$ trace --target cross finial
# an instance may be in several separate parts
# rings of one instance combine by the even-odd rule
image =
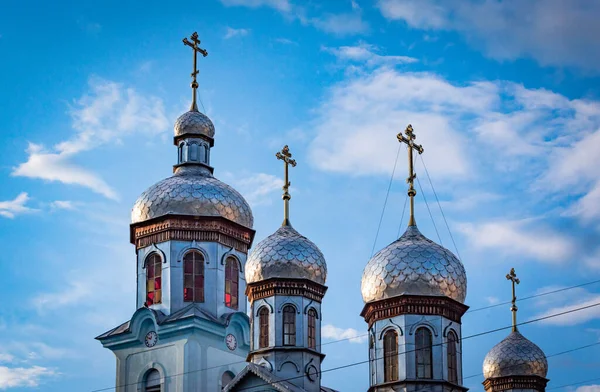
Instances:
[[[512,281],[512,303],[511,307],[512,317],[512,331],[515,332],[517,331],[517,323],[516,314],[518,309],[516,305],[516,294],[515,285],[520,283],[520,280],[518,279],[514,268],[511,268],[510,273],[506,275],[506,279]]]
[[[282,188],[284,192],[282,197],[284,201],[284,218],[282,226],[291,226],[289,219],[289,200],[291,199],[291,195],[289,193],[289,188],[291,184],[289,180],[289,175],[288,170],[290,165],[295,168],[297,162],[293,159],[291,159],[292,155],[289,150],[288,145],[285,145],[281,151],[276,153],[277,160],[282,160],[284,163],[284,184],[283,188]]]
[[[189,111],[199,111],[196,103],[196,91],[198,87],[197,78],[196,78],[198,73],[197,66],[197,53],[201,53],[205,57],[209,54],[206,50],[199,47],[200,41],[197,32],[195,32],[190,36],[191,42],[186,38],[183,39],[183,43],[193,49],[193,71],[191,75],[192,79],[193,79],[191,85],[193,92],[192,103]]]
[[[399,142],[404,143],[408,146],[408,158],[409,176],[407,179],[407,183],[409,184],[408,195],[410,198],[410,211],[409,226],[416,226],[416,222],[414,216],[414,198],[416,195],[416,191],[414,187],[414,180],[416,177],[413,166],[413,149],[417,151],[421,155],[424,151],[422,146],[414,143],[416,136],[414,133],[413,128],[410,123],[406,128],[405,133],[406,137],[401,133],[397,134],[397,138]]]

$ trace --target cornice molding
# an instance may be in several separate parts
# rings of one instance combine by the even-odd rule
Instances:
[[[320,303],[325,294],[327,287],[308,279],[271,278],[263,281],[247,284],[246,290],[246,294],[250,303],[257,300],[277,295],[281,295],[302,296],[311,299]]]

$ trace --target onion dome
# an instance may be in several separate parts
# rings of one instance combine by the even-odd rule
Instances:
[[[274,233],[259,243],[251,253],[246,263],[245,271],[246,283],[253,283],[271,278],[309,279],[320,284],[325,284],[327,272],[327,266],[323,255],[317,246],[308,239],[300,234],[292,226],[282,226]]]
[[[138,199],[135,203],[132,212],[132,220],[133,224],[170,214],[175,215],[183,215],[217,217],[222,217],[251,229],[253,225],[253,216],[250,206],[242,196],[235,189],[213,177],[209,170],[203,167],[186,166],[177,168],[174,175],[159,182],[147,189]]]
[[[204,114],[196,110],[191,110],[180,116],[176,121],[174,127],[174,132],[175,138],[185,135],[193,136],[194,135],[201,135],[213,139],[215,134],[215,128],[211,120]]]
[[[448,250],[425,237],[415,225],[411,225],[401,237],[374,255],[365,267],[362,278],[361,289],[364,302],[369,302],[401,295],[445,296],[462,303],[465,301],[467,290],[467,281],[465,269],[461,262]]]
[[[537,376],[545,378],[548,371],[548,365],[546,357],[544,353],[540,348],[517,331],[514,331],[498,344],[492,348],[490,352],[486,355],[483,366],[484,377],[487,379],[496,377],[517,376]]]

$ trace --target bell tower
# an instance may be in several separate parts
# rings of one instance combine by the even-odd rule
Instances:
[[[136,310],[130,320],[97,337],[103,346],[114,352],[117,360],[116,392],[163,391],[219,391],[243,368],[250,345],[250,326],[246,310],[244,266],[254,236],[252,212],[249,205],[235,189],[215,178],[210,163],[210,152],[214,144],[215,129],[211,120],[199,111],[196,103],[197,77],[197,53],[207,56],[207,51],[199,47],[198,35],[194,33],[182,42],[193,49],[192,102],[191,109],[176,120],[174,130],[174,143],[177,148],[177,157],[173,175],[148,188],[138,199],[133,207],[130,239],[136,250],[137,291]]]

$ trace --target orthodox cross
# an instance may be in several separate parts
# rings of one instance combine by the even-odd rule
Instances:
[[[409,184],[408,195],[410,198],[410,211],[409,226],[416,226],[416,222],[414,216],[414,198],[416,195],[416,191],[414,187],[414,180],[416,177],[413,166],[413,149],[416,150],[419,154],[423,154],[424,150],[422,146],[414,143],[416,136],[413,132],[412,125],[409,124],[405,131],[406,138],[402,133],[397,134],[397,138],[399,142],[404,143],[408,146],[408,153],[409,175],[407,179],[407,183]]]
[[[517,321],[516,314],[518,309],[516,305],[516,294],[515,285],[520,283],[520,280],[518,279],[514,268],[511,268],[510,273],[506,275],[506,279],[512,281],[512,304],[511,308],[512,316],[512,331],[515,332],[517,331]]]
[[[295,167],[297,162],[293,159],[291,159],[292,155],[289,150],[288,145],[285,145],[281,151],[276,153],[277,160],[282,160],[284,164],[284,184],[283,188],[284,193],[282,197],[284,201],[284,220],[281,226],[291,226],[289,219],[289,200],[291,199],[291,195],[289,193],[289,188],[291,184],[289,180],[289,176],[288,172],[289,166]]]
[[[197,53],[201,53],[205,58],[208,54],[208,52],[198,46],[201,42],[198,38],[197,32],[195,32],[190,36],[191,42],[186,38],[183,39],[183,43],[193,49],[193,71],[191,75],[193,80],[191,85],[193,92],[192,105],[191,103],[190,111],[199,111],[196,103],[196,91],[198,87],[197,78],[198,71],[197,68]]]

